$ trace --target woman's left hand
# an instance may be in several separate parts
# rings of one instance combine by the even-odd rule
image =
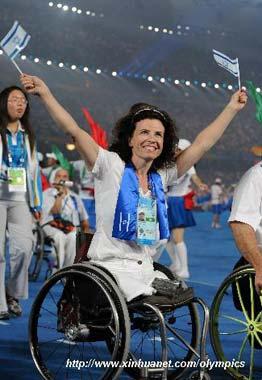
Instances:
[[[244,108],[247,102],[248,98],[247,93],[242,89],[240,90],[239,90],[233,94],[229,103],[228,106],[232,108],[233,110],[238,111]]]

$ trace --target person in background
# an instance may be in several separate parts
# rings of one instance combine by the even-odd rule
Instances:
[[[88,216],[82,201],[79,196],[71,191],[70,188],[69,174],[64,168],[58,167],[50,179],[52,187],[43,192],[43,216],[41,222],[46,235],[54,240],[54,244],[58,255],[58,261],[57,265],[58,269],[73,264],[76,252],[76,232],[77,226],[80,226],[83,232],[89,232]]]
[[[204,184],[197,174],[195,168],[192,167],[168,188],[167,198],[168,212],[168,219],[170,231],[170,238],[165,248],[166,248],[172,263],[169,269],[182,279],[186,279],[190,277],[188,263],[187,247],[184,238],[184,234],[185,228],[195,226],[196,224],[192,211],[194,205],[193,198],[195,194],[191,187],[191,181],[202,191],[208,191],[208,186]],[[190,147],[191,143],[185,139],[179,139],[178,145],[177,156],[184,150]]]
[[[56,153],[50,152],[52,153],[46,153],[45,156],[45,164],[42,170],[43,173],[46,177],[49,182],[50,182],[50,178],[52,174],[59,166],[59,162],[55,154]]]
[[[42,196],[41,179],[37,155],[35,136],[30,123],[30,108],[27,95],[20,87],[12,86],[3,90],[0,94],[0,216],[0,319],[7,319],[11,316],[19,316],[23,313],[19,300],[28,298],[28,267],[32,256],[33,240],[32,227],[33,217],[38,220],[41,216],[42,202]],[[8,230],[10,265],[10,277],[5,287],[6,256],[6,234]]]
[[[211,203],[213,216],[212,219],[212,228],[219,228],[221,227],[220,222],[220,216],[222,212],[223,208],[224,193],[223,191],[222,182],[221,178],[216,178],[214,183],[212,184],[210,189],[211,191]]]

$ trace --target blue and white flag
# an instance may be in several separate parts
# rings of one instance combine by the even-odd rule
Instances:
[[[25,48],[29,41],[31,37],[21,26],[18,22],[19,21],[15,21],[11,29],[8,33],[2,40],[0,44],[2,48],[5,52],[12,60]]]
[[[215,60],[218,64],[221,67],[227,70],[233,75],[236,77],[240,77],[240,73],[239,66],[238,58],[232,59],[227,56],[224,54],[218,51],[213,49],[213,55]]]

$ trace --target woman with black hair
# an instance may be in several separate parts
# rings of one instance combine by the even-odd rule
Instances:
[[[74,120],[57,101],[43,81],[39,78],[27,75],[21,75],[21,81],[28,93],[38,94],[44,103],[48,111],[58,125],[73,137],[79,150],[95,178],[95,192],[97,223],[97,229],[88,253],[92,261],[107,268],[115,277],[128,302],[139,295],[150,295],[155,292],[154,283],[155,278],[166,278],[162,273],[154,270],[151,256],[155,254],[155,244],[160,239],[168,239],[169,233],[165,197],[166,188],[173,184],[176,178],[182,175],[200,159],[206,151],[210,149],[221,136],[237,112],[244,107],[247,100],[245,92],[238,92],[233,95],[229,103],[218,117],[205,129],[199,134],[191,146],[175,159],[176,148],[178,140],[173,121],[165,111],[145,103],[134,105],[126,115],[118,121],[113,132],[113,142],[109,151],[100,148],[88,134],[78,126]],[[143,218],[138,217],[143,212]]]
[[[32,228],[32,214],[38,220],[40,216],[42,197],[41,181],[35,145],[35,138],[29,120],[29,105],[27,95],[22,89],[16,86],[12,86],[4,89],[0,94],[0,213],[1,217],[0,222],[0,319],[8,319],[10,315],[20,316],[22,312],[18,299],[28,297],[28,267],[31,259],[33,243]],[[8,230],[9,238],[10,268],[10,278],[5,288],[5,250],[6,230]]]

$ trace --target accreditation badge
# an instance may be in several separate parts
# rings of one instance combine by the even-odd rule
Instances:
[[[24,168],[8,168],[8,188],[10,192],[26,192],[26,172]]]
[[[137,211],[137,244],[142,245],[151,245],[155,244],[157,235],[157,206],[156,199],[152,197],[146,197],[140,196],[139,199]]]

